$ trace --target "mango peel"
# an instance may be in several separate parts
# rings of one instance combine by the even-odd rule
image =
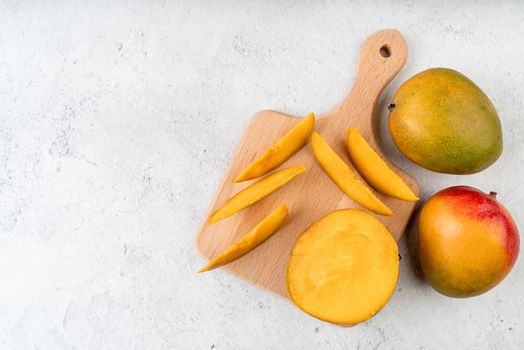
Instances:
[[[455,70],[444,68],[432,68],[415,75],[402,84],[396,92],[389,107],[389,127],[393,141],[401,152],[408,158],[420,166],[435,172],[454,174],[472,174],[484,170],[495,162],[501,154],[503,147],[503,138],[501,124],[496,109],[486,94],[471,80]]]
[[[487,194],[477,189],[466,186],[453,186],[437,192],[424,204],[419,218],[418,243],[418,257],[425,278],[435,290],[447,296],[464,298],[478,295],[486,292],[502,281],[512,269],[519,255],[520,237],[518,228],[509,211],[495,198],[496,193]]]

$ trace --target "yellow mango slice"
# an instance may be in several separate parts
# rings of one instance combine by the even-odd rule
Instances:
[[[374,188],[380,192],[396,198],[408,201],[416,201],[419,199],[411,190],[408,186],[386,163],[372,148],[361,135],[357,128],[351,128],[348,130],[347,141],[348,150],[352,161],[356,168],[365,180]]]
[[[222,219],[226,218],[266,197],[273,192],[293,179],[293,178],[306,170],[305,166],[293,166],[273,173],[256,182],[245,188],[232,197],[219,209],[212,214],[209,221],[212,224]]]
[[[356,209],[345,209],[331,212],[310,226],[304,233],[299,236],[292,250],[288,264],[286,281],[288,294],[292,301],[303,311],[321,320],[342,325],[355,325],[372,317],[388,302],[395,290],[399,274],[399,260],[397,244],[389,232],[380,221],[365,211]]]
[[[318,133],[313,133],[312,138],[312,146],[315,157],[329,177],[338,185],[340,189],[356,202],[366,208],[380,215],[390,216],[394,213],[381,201],[373,193],[353,172],[349,166],[343,161]]]
[[[240,182],[252,179],[263,175],[281,165],[302,147],[306,142],[313,130],[315,117],[313,113],[311,113],[296,125],[263,153],[244,168],[234,180],[234,182]]]
[[[211,270],[229,263],[245,255],[263,242],[279,229],[288,215],[288,210],[286,205],[282,205],[273,211],[249,232],[213,259],[205,266],[197,272],[203,272]]]

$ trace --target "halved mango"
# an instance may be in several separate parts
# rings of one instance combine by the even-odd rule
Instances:
[[[348,150],[352,161],[356,168],[365,180],[374,188],[380,192],[402,200],[411,201],[417,201],[419,198],[414,194],[401,177],[396,174],[387,164],[372,148],[362,136],[356,127],[348,130],[347,142]]]
[[[263,153],[244,168],[234,180],[234,182],[240,182],[252,179],[263,175],[281,165],[303,146],[313,131],[315,117],[313,113],[311,113],[296,125]]]
[[[273,173],[243,189],[232,197],[220,208],[211,215],[209,222],[211,224],[228,217],[245,208],[259,201],[267,196],[293,179],[293,178],[306,170],[305,166],[293,166]]]
[[[233,261],[245,255],[267,239],[281,227],[288,214],[288,210],[286,205],[282,205],[273,211],[249,232],[213,259],[205,266],[197,272],[202,272],[209,271]]]
[[[312,138],[312,146],[315,157],[329,177],[338,185],[340,189],[356,202],[366,208],[380,215],[390,216],[394,213],[381,201],[373,193],[353,172],[350,167],[346,164],[326,142],[318,133],[313,133]]]
[[[372,317],[387,303],[395,290],[399,273],[398,245],[383,224],[369,213],[356,209],[345,209],[331,212],[310,226],[304,233],[299,236],[292,250],[288,265],[286,282],[289,296],[301,310],[321,320],[343,325],[354,325]]]

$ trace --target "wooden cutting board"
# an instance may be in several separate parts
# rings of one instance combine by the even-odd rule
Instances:
[[[280,204],[286,204],[289,209],[289,216],[282,228],[266,241],[245,256],[225,266],[226,270],[251,283],[287,298],[285,276],[289,255],[296,238],[312,223],[330,211],[343,208],[363,208],[343,193],[322,170],[313,155],[310,142],[278,169],[294,165],[304,165],[308,170],[280,189],[258,203],[228,218],[211,225],[207,224],[210,214],[220,207],[227,199],[256,180],[235,184],[233,179],[242,169],[295,125],[300,118],[269,110],[258,113],[252,118],[238,147],[196,238],[196,246],[199,253],[206,258],[214,257],[248,231]],[[354,86],[350,94],[336,110],[316,118],[315,129],[353,169],[346,148],[346,135],[348,127],[357,127],[370,144],[381,154],[374,133],[374,111],[377,101],[383,90],[405,64],[408,50],[405,40],[397,30],[387,29],[375,33],[366,40],[361,50],[360,63]],[[414,209],[416,203],[396,199],[376,193],[381,200],[394,211],[394,216],[388,217],[372,214],[385,224],[396,240],[400,239]],[[399,174],[415,193],[419,193],[418,185],[414,179],[390,162],[391,167]]]

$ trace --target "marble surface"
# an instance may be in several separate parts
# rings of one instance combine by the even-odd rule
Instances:
[[[406,36],[410,49],[409,62],[383,95],[382,107],[401,82],[427,67],[442,66],[458,69],[478,83],[497,106],[504,129],[505,153],[495,165],[480,174],[464,177],[434,174],[413,165],[396,151],[384,126],[386,115],[383,107],[380,112],[384,151],[419,180],[424,198],[445,187],[462,183],[497,192],[518,223],[523,226],[524,111],[524,3],[519,1],[405,1],[394,4],[384,1],[247,2],[239,1],[135,1],[115,3],[107,1],[1,1],[0,14],[0,349],[519,349],[524,341],[524,263],[521,258],[503,284],[484,295],[463,301],[440,296],[418,277],[409,251],[416,233],[412,226],[400,245],[402,259],[400,283],[392,300],[378,316],[354,328],[340,328],[306,316],[288,302],[260,290],[220,270],[200,276],[195,272],[205,262],[195,254],[193,238],[247,121],[258,110],[269,108],[299,115],[312,111],[320,114],[336,106],[347,93],[354,78],[359,47],[368,34],[385,27],[396,27]]]

